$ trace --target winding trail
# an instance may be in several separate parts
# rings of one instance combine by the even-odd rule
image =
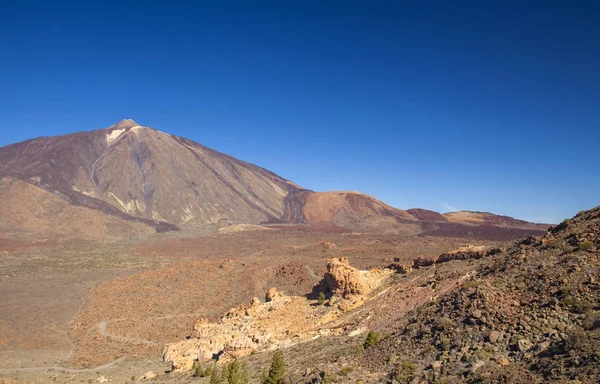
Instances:
[[[106,328],[109,323],[113,321],[123,320],[125,319],[117,319],[109,321],[102,321],[98,323],[98,329],[101,334],[105,336],[113,338],[119,340],[129,342],[139,343],[151,345],[158,345],[158,343],[154,341],[144,339],[134,338],[123,336],[113,334],[108,332]]]
[[[155,341],[146,339],[138,338],[134,338],[126,336],[117,335],[109,332],[107,329],[108,324],[119,321],[125,321],[130,319],[122,318],[116,318],[118,319],[104,320],[97,324],[98,331],[104,336],[110,337],[119,340],[127,342],[139,343],[151,345],[159,345],[160,343]],[[146,319],[148,320],[163,320],[184,317],[202,317],[203,314],[193,313],[191,314],[168,315],[151,318]]]
[[[61,367],[57,365],[51,366],[32,367],[24,368],[4,368],[0,369],[0,373],[23,372],[31,372],[40,371],[51,370],[69,373],[75,373],[88,372],[106,369],[119,362],[125,359],[125,357],[121,357],[108,363],[98,366],[90,368],[78,369],[72,369]]]
[[[43,366],[20,368],[0,368],[0,374],[19,372],[23,373],[41,371],[56,371],[68,373],[80,373],[104,370],[126,359],[126,357],[121,357],[119,358],[104,364],[91,368],[73,369],[60,366],[59,363],[51,366]],[[127,337],[113,334],[107,331],[107,326],[112,322],[129,320],[127,319],[121,318],[119,319],[103,320],[97,324],[97,329],[102,335],[126,342],[142,343],[152,345],[159,345],[159,343],[155,341],[143,339]],[[167,315],[158,317],[150,318],[150,320],[160,320],[184,317],[202,317],[202,314],[193,313],[192,314]],[[62,362],[68,360],[72,355],[74,351],[74,345],[66,359],[63,359]],[[53,330],[62,334],[64,332],[54,329]]]
[[[305,265],[304,268],[309,272],[311,277],[316,280],[320,280],[320,277],[316,275],[312,269],[307,265]]]

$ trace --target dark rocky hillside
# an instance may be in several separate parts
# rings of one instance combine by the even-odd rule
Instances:
[[[415,310],[384,331],[387,337],[355,359],[365,372],[386,371],[390,382],[433,383],[597,383],[600,379],[600,207],[582,213],[550,229],[544,237],[531,237],[508,246],[505,251],[477,260],[475,277],[455,291]]]

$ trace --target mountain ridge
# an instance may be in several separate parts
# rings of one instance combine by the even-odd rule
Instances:
[[[540,234],[547,226],[527,223],[511,218],[502,220],[491,214],[477,222],[450,217],[424,209],[403,210],[389,205],[371,196],[354,192],[316,192],[302,187],[264,168],[220,152],[186,138],[141,125],[131,119],[125,119],[107,128],[55,136],[40,137],[0,147],[0,177],[9,177],[33,184],[66,199],[72,204],[84,206],[126,219],[141,222],[162,231],[206,225],[285,223],[339,227],[357,231],[399,231],[405,233],[425,233],[438,231],[441,224],[447,233],[483,224],[503,228],[517,228]]]

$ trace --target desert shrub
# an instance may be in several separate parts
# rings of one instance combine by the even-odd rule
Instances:
[[[474,354],[475,358],[480,361],[489,361],[492,355],[491,353],[485,350],[477,350]]]
[[[479,282],[475,280],[472,280],[464,284],[464,288],[477,288],[479,286]]]
[[[452,339],[449,337],[441,337],[440,340],[440,346],[444,349],[448,349],[451,344]]]
[[[263,377],[260,384],[279,384],[283,383],[285,376],[285,371],[286,369],[282,351],[277,351],[273,356],[270,367],[268,373],[263,373]]]
[[[581,242],[578,247],[580,251],[590,251],[593,247],[594,244],[591,241],[587,240],[582,242]]]
[[[402,384],[411,382],[417,375],[419,367],[414,361],[406,360],[401,363],[397,365],[394,374],[394,379]]]
[[[599,328],[600,328],[600,312],[596,311],[592,312],[590,312],[586,313],[586,317],[583,322],[582,327],[586,330],[595,330]]]
[[[551,238],[546,241],[546,247],[550,248],[554,248],[558,247],[560,240],[556,238]]]
[[[567,285],[562,285],[558,290],[558,292],[557,292],[559,295],[564,297],[569,295],[571,292],[571,287]]]
[[[439,317],[441,318],[437,318],[434,322],[434,327],[435,331],[448,331],[452,329],[455,325],[454,321],[447,317]]]
[[[575,329],[568,332],[567,339],[566,338],[565,348],[569,355],[576,358],[578,360],[578,364],[589,362],[595,364],[600,362],[600,330],[588,331]]]
[[[562,304],[568,308],[572,313],[582,314],[586,313],[591,310],[593,304],[583,299],[579,299],[569,295],[562,299]]]
[[[376,331],[372,330],[371,330],[368,334],[363,346],[366,349],[371,347],[378,343],[380,339],[379,335]]]
[[[338,372],[339,377],[340,376],[347,376],[351,371],[352,373],[352,368],[351,366],[347,366],[343,368]]]
[[[569,224],[569,220],[567,219],[566,219],[562,221],[558,226],[554,227],[553,231],[554,233],[559,232],[568,228]]]
[[[319,292],[318,298],[318,302],[321,306],[322,305],[324,304],[326,300],[326,296],[325,296],[324,292]]]

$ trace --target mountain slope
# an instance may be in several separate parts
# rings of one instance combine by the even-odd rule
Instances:
[[[445,217],[435,212],[416,209],[406,211],[392,207],[370,196],[354,192],[314,192],[303,188],[265,169],[221,153],[187,139],[142,126],[131,120],[124,120],[108,128],[53,137],[40,137],[0,148],[0,177],[7,176],[43,188],[75,205],[89,207],[126,220],[140,222],[162,231],[188,227],[192,228],[209,224],[224,225],[240,223],[292,223],[319,226],[333,226],[359,231],[375,231],[430,234],[449,236],[486,237],[488,232],[495,238],[513,238],[545,231],[546,226],[532,225],[526,226],[519,222],[502,222],[498,225],[488,220],[495,229],[477,229],[479,223],[466,220],[455,220],[454,216]],[[502,229],[498,232],[497,228],[518,228],[517,232]]]
[[[107,236],[117,236],[137,234],[148,234],[154,232],[151,226],[141,223],[131,222],[112,215],[106,215],[96,210],[80,206],[73,206],[63,199],[43,189],[31,184],[8,178],[1,178],[0,183],[0,231],[3,236],[16,235],[31,233],[56,236],[101,238]]]
[[[477,383],[481,382],[504,383],[596,383],[600,378],[600,274],[598,255],[600,248],[600,206],[589,211],[583,212],[553,228],[542,238],[531,237],[513,244],[503,251],[485,254],[471,253],[443,260],[449,264],[464,265],[463,257],[471,257],[470,262],[474,268],[474,278],[452,292],[410,313],[382,331],[389,336],[355,360],[368,372],[386,371],[400,383],[417,379],[421,382]]]
[[[300,189],[289,182],[266,170],[219,153],[189,140],[138,125],[130,120],[125,120],[107,129],[61,136],[40,138],[0,148],[0,173],[17,177],[25,180],[35,177],[42,183],[69,194],[81,194],[110,204],[125,213],[137,217],[170,223],[180,226],[191,226],[208,223],[245,222],[250,223],[267,221],[287,215],[292,220],[296,219],[294,210],[286,212],[285,198],[291,189],[296,190]]]

